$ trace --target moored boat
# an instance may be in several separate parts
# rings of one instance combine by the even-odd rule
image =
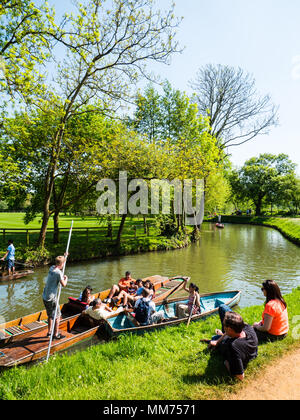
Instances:
[[[37,333],[47,331],[48,325],[46,310],[43,310],[38,312],[18,318],[8,322],[0,324],[0,347],[4,347],[14,342],[25,339]],[[153,300],[157,303],[161,301],[182,288],[184,284],[184,280],[189,280],[188,277],[179,276],[170,278],[157,275],[148,277],[142,280],[150,280],[154,286],[155,292],[155,296]],[[71,318],[75,315],[80,314],[85,309],[87,304],[75,298],[70,297],[67,303],[60,305],[60,309],[62,314],[62,322]],[[101,291],[93,295],[96,298],[103,300],[109,295],[110,289]]]
[[[180,303],[187,304],[188,302],[187,298],[174,298],[165,303],[163,302],[156,307],[157,311],[163,310],[165,314],[165,318],[162,323],[146,325],[147,326],[137,326],[133,317],[129,314],[121,313],[114,317],[107,319],[104,323],[107,332],[110,337],[115,337],[125,333],[142,333],[157,329],[164,328],[168,326],[174,326],[188,322],[189,317],[179,318],[176,315],[176,304]],[[221,304],[225,304],[230,307],[237,305],[240,301],[241,293],[240,291],[229,291],[225,292],[220,292],[204,294],[200,295],[201,313],[192,316],[190,321],[198,321],[203,319],[218,312],[218,308]]]
[[[126,332],[143,333],[155,329],[178,325],[188,321],[188,317],[180,319],[175,317],[175,311],[176,303],[186,303],[188,300],[181,298],[173,298],[167,300],[167,304],[162,302],[157,304],[157,310],[164,308],[166,315],[166,319],[163,323],[145,326],[135,326],[130,320],[126,314],[119,309],[118,312],[111,315],[105,320],[100,321],[100,324],[93,321],[86,315],[78,314],[64,320],[60,324],[60,330],[64,337],[58,340],[54,340],[50,350],[50,354],[63,350],[77,343],[91,338],[99,333],[102,338],[112,338]],[[9,367],[38,360],[45,357],[48,349],[49,341],[45,330],[40,330],[34,332],[31,336],[23,337],[23,339],[15,342],[10,343],[0,351],[0,367]],[[221,292],[201,295],[202,314],[192,316],[191,321],[198,321],[216,313],[220,305],[224,303],[231,307],[239,303],[241,291],[231,291],[229,292]]]
[[[0,272],[0,282],[4,282],[12,280],[16,280],[24,277],[34,273],[34,271],[30,270],[18,270],[20,271],[15,271],[15,273],[11,275],[8,275],[8,272]]]
[[[223,229],[225,227],[224,224],[220,223],[216,223],[215,226],[218,228]]]

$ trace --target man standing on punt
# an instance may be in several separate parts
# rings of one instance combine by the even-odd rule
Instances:
[[[56,320],[54,320],[57,301],[57,293],[59,282],[64,288],[67,285],[68,277],[62,272],[66,258],[66,254],[65,256],[57,256],[55,260],[55,265],[50,267],[45,287],[43,293],[43,299],[47,314],[48,318],[48,332],[47,336],[50,337],[51,332],[52,328],[52,323],[55,322],[54,334],[53,339],[58,339],[65,338],[59,332],[59,323],[61,314],[59,306],[56,315]]]

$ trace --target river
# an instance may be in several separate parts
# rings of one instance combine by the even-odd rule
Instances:
[[[300,285],[300,270],[299,247],[291,243],[275,230],[266,227],[245,225],[226,224],[224,229],[216,229],[214,224],[203,223],[200,241],[186,248],[173,251],[152,252],[135,255],[108,258],[98,261],[67,264],[66,270],[69,280],[67,287],[62,289],[61,302],[67,301],[68,296],[78,297],[83,288],[88,284],[93,287],[94,293],[109,288],[112,283],[116,283],[126,270],[130,270],[133,278],[140,278],[158,274],[166,276],[184,275],[191,277],[191,281],[197,284],[201,293],[230,290],[242,290],[242,296],[239,306],[244,307],[263,303],[264,298],[260,289],[262,281],[269,279],[275,280],[279,285],[283,294],[289,293],[292,289]],[[42,292],[49,267],[36,269],[34,274],[19,280],[0,284],[0,323],[43,309]],[[72,242],[69,250],[72,252]]]

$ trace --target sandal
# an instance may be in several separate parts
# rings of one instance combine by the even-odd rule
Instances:
[[[64,338],[65,338],[65,336],[61,334],[56,335],[58,336],[53,336],[53,340],[58,340]]]

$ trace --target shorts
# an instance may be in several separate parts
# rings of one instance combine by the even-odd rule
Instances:
[[[52,300],[48,301],[43,300],[46,311],[48,318],[53,319],[54,319],[56,306],[56,300]],[[61,314],[60,307],[58,306],[56,317],[57,318],[55,319],[60,318]]]
[[[7,267],[8,271],[9,270],[13,268],[14,268],[15,264],[15,261],[11,259],[9,259],[6,261]]]

